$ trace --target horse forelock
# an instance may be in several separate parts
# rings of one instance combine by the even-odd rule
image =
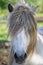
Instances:
[[[22,29],[22,27],[26,27],[25,26],[29,28],[30,32],[32,28],[33,30],[33,27],[36,31],[36,23],[33,15],[29,8],[24,6],[18,6],[18,7],[14,9],[14,10],[11,14],[10,18],[9,19],[9,33],[14,34],[20,29]]]

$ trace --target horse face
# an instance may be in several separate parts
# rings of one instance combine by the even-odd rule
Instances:
[[[35,45],[36,39],[37,34],[36,36],[37,27],[36,29],[36,23],[33,16],[31,11],[30,11],[28,7],[24,6],[19,6],[15,8],[14,8],[9,4],[8,8],[11,15],[10,14],[9,23],[9,33],[11,36],[11,41],[14,53],[14,57],[16,62],[20,64],[24,62],[27,56],[27,54],[28,56],[31,51],[31,49],[32,51]]]
[[[27,56],[27,51],[26,53],[27,49],[27,48],[30,42],[30,35],[26,33],[25,29],[23,29],[15,36],[13,36],[11,40],[12,40],[12,44],[14,52],[14,56],[16,60],[16,62],[24,62],[24,60],[25,60]]]

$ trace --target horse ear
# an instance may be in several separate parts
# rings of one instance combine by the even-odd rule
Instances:
[[[13,10],[13,6],[10,4],[8,4],[8,8],[9,12],[12,12]]]
[[[33,13],[34,12],[36,12],[36,10],[37,10],[39,6],[38,5],[32,8]]]
[[[38,5],[34,7],[30,4],[29,6],[32,12],[35,13],[39,6],[40,5]]]

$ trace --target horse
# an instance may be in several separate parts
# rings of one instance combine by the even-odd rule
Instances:
[[[31,8],[25,4],[21,4],[14,7],[10,4],[8,4],[8,9],[10,13],[9,17],[8,21],[9,19],[8,23],[9,27],[8,25],[9,28],[8,31],[11,38],[11,45],[9,54],[8,59],[8,65],[34,65],[41,64],[39,65],[43,64],[43,49],[42,51],[43,47],[43,43],[42,36],[38,33],[37,26],[37,22],[36,21],[33,12],[34,14],[34,10],[30,10],[33,8]]]

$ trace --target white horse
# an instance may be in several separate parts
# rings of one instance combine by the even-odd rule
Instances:
[[[9,22],[9,34],[11,37],[11,46],[9,55],[8,59],[9,57],[8,61],[8,65],[41,65],[42,64],[43,65],[43,41],[42,36],[38,33],[37,26],[33,13],[34,10],[30,10],[32,9],[25,4],[23,4],[25,5],[21,4],[17,6],[15,6],[15,9],[10,3],[8,6],[9,13],[10,11]],[[33,7],[33,9],[34,9],[34,8]]]

